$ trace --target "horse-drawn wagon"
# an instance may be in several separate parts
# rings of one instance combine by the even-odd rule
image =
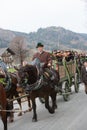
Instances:
[[[59,86],[63,87],[62,88],[61,91],[62,89],[61,94],[62,94],[65,101],[67,101],[71,92],[71,88],[72,84],[74,84],[75,92],[78,92],[79,90],[79,81],[80,75],[79,70],[76,59],[74,59],[74,61],[67,62],[64,58],[62,62],[63,63],[59,63],[59,71],[60,79]]]
[[[55,64],[57,63],[58,64],[60,80],[57,88],[59,93],[59,94],[63,95],[64,100],[67,101],[68,101],[69,97],[69,96],[71,93],[71,87],[74,83],[74,88],[76,93],[78,93],[79,89],[80,77],[80,71],[78,61],[79,60],[75,57],[71,58],[73,59],[67,60],[66,57],[62,57],[60,61],[56,56],[56,60],[53,60],[53,66],[54,70],[56,66]]]

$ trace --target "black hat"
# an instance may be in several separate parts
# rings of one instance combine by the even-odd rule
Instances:
[[[43,44],[39,42],[39,44],[38,42],[36,48],[45,46]]]

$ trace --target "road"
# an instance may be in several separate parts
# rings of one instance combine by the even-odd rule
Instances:
[[[38,100],[37,98],[36,102],[37,100],[37,108],[38,122],[32,122],[32,112],[29,112],[24,114],[20,117],[17,116],[17,113],[15,113],[15,119],[14,123],[8,123],[8,130],[87,130],[87,96],[84,91],[84,86],[82,85],[80,85],[80,90],[78,94],[75,93],[72,86],[72,91],[73,91],[71,95],[70,96],[70,100],[67,102],[64,101],[62,96],[57,95],[57,101],[58,107],[55,112],[55,114],[51,114],[45,109],[44,104],[41,104]],[[28,102],[26,102],[22,104],[24,110],[28,108],[27,103]],[[3,130],[3,125],[0,119],[0,130]],[[16,104],[15,107],[18,107]]]

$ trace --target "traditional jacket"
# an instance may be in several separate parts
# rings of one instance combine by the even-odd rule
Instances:
[[[51,57],[49,52],[43,51],[42,53],[36,52],[38,53],[35,53],[32,60],[35,60],[33,59],[37,58],[41,61],[40,62],[45,64],[46,65],[51,61]]]

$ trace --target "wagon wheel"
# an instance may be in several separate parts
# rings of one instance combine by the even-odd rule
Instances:
[[[69,99],[70,92],[69,89],[69,85],[68,81],[64,81],[62,87],[62,93],[64,101],[68,101]]]
[[[74,86],[76,94],[77,93],[79,92],[79,77],[78,73],[75,73],[74,82]]]

